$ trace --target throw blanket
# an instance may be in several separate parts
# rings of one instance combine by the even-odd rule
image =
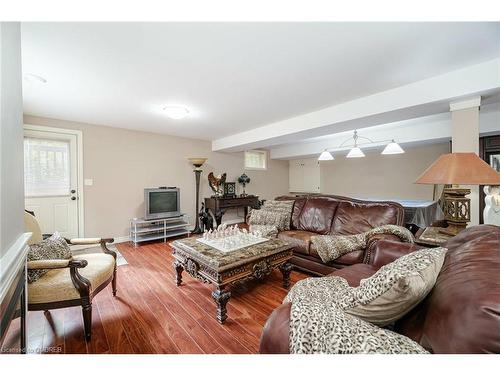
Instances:
[[[311,241],[315,246],[318,254],[324,263],[332,261],[340,257],[341,256],[353,251],[365,249],[370,239],[379,234],[390,234],[398,236],[402,241],[412,243],[414,242],[413,234],[407,229],[403,227],[395,225],[384,225],[363,233],[354,235],[326,235],[312,236]]]
[[[279,232],[277,226],[273,225],[267,225],[251,224],[249,227],[250,232],[257,232],[261,237],[270,238],[276,238]]]
[[[426,350],[417,343],[407,337],[379,327],[348,314],[341,307],[327,301],[302,299],[292,303],[290,315],[290,326],[289,349],[291,354],[364,354],[368,353],[391,354],[426,354]]]
[[[393,354],[428,353],[420,345],[409,338],[379,327],[363,320],[348,313],[349,309],[359,304],[354,288],[349,286],[346,280],[337,276],[310,278],[299,281],[291,289],[284,301],[291,303],[290,320],[289,351],[293,354],[363,354],[370,353]]]

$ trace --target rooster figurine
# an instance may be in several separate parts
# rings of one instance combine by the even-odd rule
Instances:
[[[224,174],[218,176],[214,176],[213,172],[209,172],[208,177],[209,185],[214,192],[216,197],[217,195],[218,197],[223,195],[222,189],[224,184],[226,180],[226,173],[222,173]]]

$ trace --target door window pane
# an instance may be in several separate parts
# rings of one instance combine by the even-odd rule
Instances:
[[[43,196],[68,195],[70,190],[70,165],[69,142],[65,141],[31,138],[24,138],[24,164],[25,186],[25,195],[30,197]]]

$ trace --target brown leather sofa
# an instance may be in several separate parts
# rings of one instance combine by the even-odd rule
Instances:
[[[500,227],[491,225],[480,225],[465,230],[444,245],[448,250],[443,266],[432,291],[421,303],[395,324],[394,331],[411,338],[432,353],[500,353]],[[407,253],[414,251],[421,247],[411,244],[389,241],[377,241],[372,252],[373,259],[372,264],[356,264],[337,271],[331,274],[344,277],[351,286],[358,286],[361,279],[371,276],[380,267]],[[260,353],[289,353],[288,342],[290,304],[283,304],[272,312],[264,328],[260,346]]]
[[[325,275],[344,267],[359,263],[370,263],[372,250],[376,242],[381,239],[391,239],[399,242],[398,237],[391,235],[378,235],[371,240],[366,249],[347,254],[332,262],[323,263],[310,239],[314,235],[334,234],[343,235],[358,234],[379,226],[387,224],[393,224],[403,226],[404,218],[404,208],[396,202],[375,202],[358,200],[346,197],[329,195],[311,195],[298,197],[282,196],[275,199],[280,200],[295,200],[290,226],[292,230],[280,232],[277,237],[295,245],[293,257],[291,261],[295,268],[317,275]]]

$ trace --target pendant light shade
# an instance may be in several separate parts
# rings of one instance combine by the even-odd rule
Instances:
[[[384,149],[381,154],[386,155],[401,154],[405,152],[398,143],[396,143],[393,139]]]
[[[353,147],[346,156],[346,158],[360,158],[365,157],[365,155],[362,150],[359,147],[355,146],[357,147]]]
[[[405,152],[401,146],[393,139],[390,142],[389,139],[381,141],[375,141],[369,138],[362,136],[358,135],[357,130],[354,130],[354,134],[351,138],[347,139],[343,142],[336,148],[330,148],[330,150],[343,150],[348,147],[352,147],[346,156],[346,158],[362,158],[366,156],[359,146],[360,145],[380,146],[385,144],[385,147],[381,154],[388,155],[401,154]],[[318,161],[334,160],[334,158],[330,152],[326,149],[318,156]],[[349,141],[353,143],[348,144]]]
[[[334,160],[334,158],[331,154],[331,153],[326,150],[324,150],[320,155],[318,158],[318,161],[325,161]]]

